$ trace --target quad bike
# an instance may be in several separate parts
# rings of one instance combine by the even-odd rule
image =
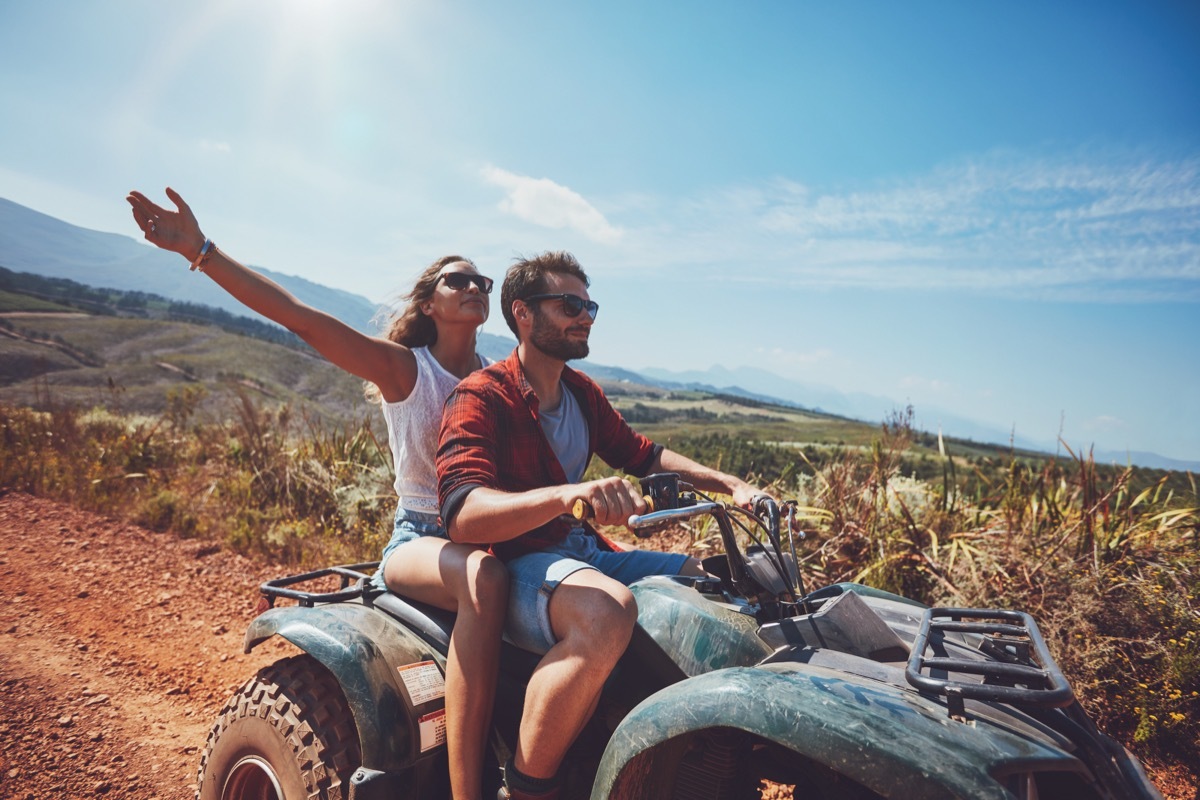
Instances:
[[[1098,730],[1077,702],[1030,615],[1016,611],[930,607],[866,586],[844,582],[805,592],[794,551],[794,504],[759,501],[753,514],[710,500],[668,474],[642,483],[656,510],[629,520],[635,531],[706,515],[715,520],[727,553],[703,561],[710,577],[652,577],[631,586],[640,612],[632,641],[606,686],[599,706],[564,764],[564,797],[598,800],[758,798],[764,779],[791,789],[793,798],[1019,798],[1159,798],[1133,755]],[[248,627],[245,651],[278,634],[304,652],[262,669],[228,702],[212,729],[200,765],[197,796],[203,800],[297,800],[301,798],[393,798],[442,800],[448,796],[442,677],[453,615],[394,594],[374,591],[365,579],[375,565],[356,563],[270,581],[260,588],[269,606],[282,597],[298,603],[264,610]],[[504,642],[491,738],[495,791],[517,731],[526,681],[540,657]],[[306,591],[295,587],[333,576],[335,591]]]

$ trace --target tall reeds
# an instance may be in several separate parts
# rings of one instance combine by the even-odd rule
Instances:
[[[1200,764],[1200,515],[1193,476],[1187,475],[1188,492],[1168,488],[1168,475],[1137,491],[1133,489],[1134,468],[1101,468],[1091,455],[1065,448],[1070,457],[1031,464],[1013,455],[999,475],[976,468],[964,477],[959,467],[969,462],[956,456],[939,436],[942,484],[922,482],[904,474],[910,414],[890,417],[866,454],[846,453],[813,469],[813,475],[775,490],[782,495],[800,494],[813,527],[802,547],[810,585],[846,580],[860,581],[935,605],[1018,608],[1036,617],[1057,658],[1088,708],[1110,732],[1183,764]]]
[[[1023,609],[1033,615],[1084,704],[1110,734],[1175,763],[1200,764],[1200,510],[1193,475],[1163,474],[1147,484],[1142,471],[1097,465],[1092,455],[1066,448],[1069,457],[1034,460],[1012,453],[1003,465],[954,451],[954,444],[913,431],[911,408],[888,417],[869,448],[822,447],[787,448],[715,435],[671,441],[672,449],[772,487],[776,495],[799,500],[807,537],[797,547],[808,587],[858,580],[926,603]],[[390,458],[368,421],[336,427],[298,418],[287,407],[263,408],[244,395],[223,419],[198,419],[204,390],[191,386],[171,396],[166,414],[152,419],[45,404],[42,411],[0,405],[0,488],[63,498],[98,511],[130,517],[152,528],[223,540],[240,551],[259,553],[283,565],[303,567],[373,559],[386,539],[394,506]],[[937,466],[913,448],[937,443]]]
[[[0,487],[65,499],[98,512],[123,515],[154,529],[223,540],[240,551],[262,553],[282,563],[306,567],[332,560],[367,561],[385,542],[395,502],[391,487],[390,456],[367,422],[346,426],[326,426],[307,418],[295,419],[288,407],[261,408],[243,393],[228,419],[198,422],[195,415],[204,390],[191,388],[172,395],[166,414],[157,418],[123,417],[100,410],[84,412],[66,405],[42,411],[0,405]]]

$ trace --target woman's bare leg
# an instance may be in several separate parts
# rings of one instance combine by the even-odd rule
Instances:
[[[459,614],[450,638],[446,669],[446,713],[448,757],[452,795],[455,800],[477,800],[481,797],[482,769],[495,692],[500,643],[508,599],[508,571],[500,561],[482,549],[427,536],[403,544],[386,559],[384,578],[387,585],[403,595]]]

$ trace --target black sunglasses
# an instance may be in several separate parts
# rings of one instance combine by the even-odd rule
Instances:
[[[577,317],[585,308],[592,321],[596,318],[598,311],[598,303],[591,300],[586,300],[575,294],[563,293],[559,294],[537,294],[524,298],[524,302],[552,299],[562,300],[563,311],[567,317]]]
[[[443,279],[449,288],[456,291],[466,290],[469,285],[474,284],[483,294],[490,294],[494,283],[492,279],[479,274],[459,272],[446,272],[439,275],[439,279]]]

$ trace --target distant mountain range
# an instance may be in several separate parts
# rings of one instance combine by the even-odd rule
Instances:
[[[145,245],[128,236],[83,229],[4,199],[0,198],[0,265],[14,271],[68,279],[92,286],[150,293],[171,299],[212,306],[240,315],[247,315],[247,309],[210,280],[199,280],[184,267],[178,255]],[[256,270],[277,282],[304,302],[320,308],[363,332],[374,332],[371,321],[378,308],[364,297],[256,266]]]
[[[83,229],[0,197],[0,266],[16,271],[72,280],[91,286],[157,294],[170,299],[213,306],[242,316],[247,309],[210,281],[201,281],[181,267],[179,256],[144,245],[128,236]],[[798,382],[764,370],[747,367],[731,369],[718,365],[703,371],[673,371],[651,367],[638,372],[584,361],[580,367],[598,380],[664,389],[694,389],[740,396],[871,422],[881,422],[887,414],[905,405],[890,398],[861,393],[843,393],[831,387]],[[372,321],[380,309],[367,298],[257,266],[256,270],[271,278],[304,302],[326,311],[364,333],[378,332]],[[1010,444],[1011,433],[937,409],[917,409],[919,427],[928,430],[942,429],[948,436],[1004,445]],[[1185,462],[1143,452],[1096,452],[1096,460],[1164,469],[1200,471],[1200,462]],[[479,350],[493,360],[505,359],[516,345],[512,338],[480,333]],[[1053,452],[1055,444],[1018,439],[1011,441],[1017,448]]]
[[[778,398],[810,410],[860,420],[881,422],[892,412],[905,406],[892,398],[864,393],[843,393],[831,387],[792,380],[768,371],[750,367],[730,369],[720,365],[715,365],[704,371],[675,372],[658,368],[643,369],[643,374],[668,385],[734,394],[739,390],[766,398]],[[941,410],[940,409],[915,409],[918,426],[926,430],[936,431],[940,426],[948,435],[982,442],[1009,444],[1011,433]],[[1018,438],[1011,443],[1019,449],[1045,451],[1046,445]]]
[[[863,393],[843,393],[831,387],[795,381],[764,370],[748,367],[732,369],[717,365],[703,371],[674,371],[658,368],[641,369],[642,381],[668,388],[682,388],[745,396],[799,406],[806,409],[868,422],[882,422],[890,412],[903,408],[905,404],[891,398]],[[934,432],[941,430],[948,436],[1038,452],[1061,452],[1054,442],[1034,441],[942,409],[925,407],[915,409],[915,424],[919,429]],[[1099,463],[1131,464],[1150,468],[1185,471],[1200,471],[1200,462],[1176,460],[1148,452],[1097,451],[1093,455]]]

